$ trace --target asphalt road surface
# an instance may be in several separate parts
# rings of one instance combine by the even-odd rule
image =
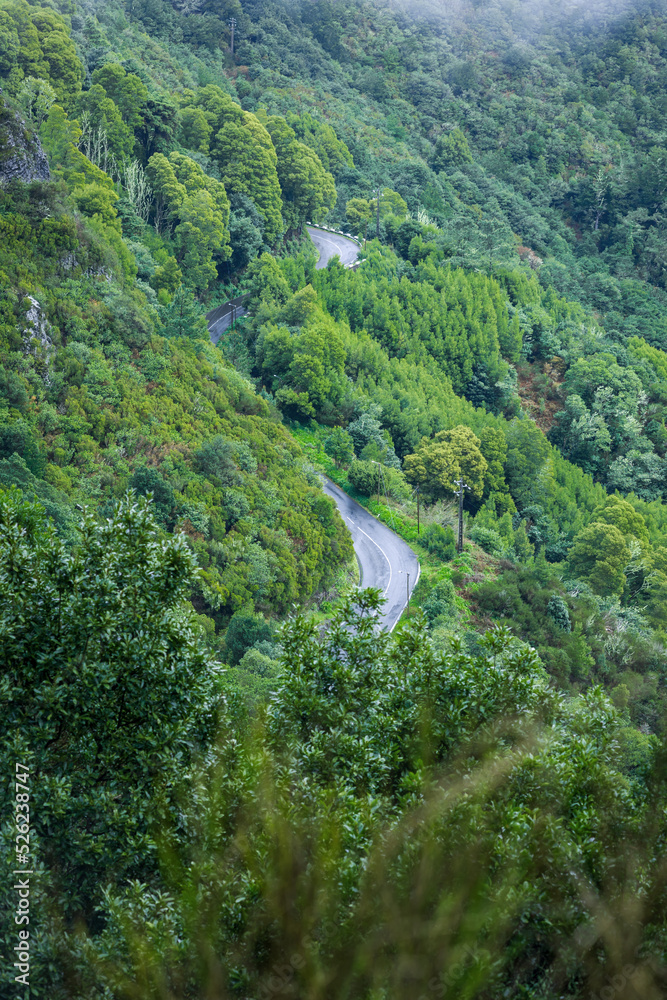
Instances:
[[[360,587],[377,587],[382,591],[386,601],[380,620],[381,627],[389,631],[393,630],[407,604],[408,578],[410,594],[418,581],[420,569],[418,559],[410,547],[397,535],[352,499],[342,490],[328,479],[323,479],[324,492],[334,500],[344,521],[350,532],[361,573]]]
[[[356,262],[359,246],[354,241],[334,233],[330,233],[313,227],[307,227],[311,238],[319,254],[319,259],[316,265],[317,269],[323,268],[333,256],[338,255],[343,265]],[[238,297],[208,313],[206,317],[210,336],[212,343],[216,345],[223,332],[229,328],[232,322],[232,318],[236,319],[246,314],[244,303],[248,298],[247,294]]]
[[[342,265],[356,263],[359,245],[353,241],[343,236],[318,229],[314,227],[307,227],[308,232],[320,256],[315,269],[323,269],[333,256],[338,255]]]
[[[361,573],[360,586],[380,588],[385,600],[384,609],[379,616],[379,625],[386,630],[392,632],[407,604],[408,586],[410,594],[418,581],[420,569],[416,555],[402,539],[353,500],[331,481],[324,479],[323,489],[335,502],[350,532]],[[358,245],[345,237],[308,226],[308,231],[320,255],[317,268],[323,268],[333,256],[338,255],[342,264],[354,263],[357,259]],[[209,312],[206,316],[212,343],[216,344],[222,333],[231,325],[232,319],[245,314],[244,304],[248,295],[242,295]]]
[[[248,297],[246,293],[209,312],[206,316],[210,337],[213,344],[217,343],[222,333],[231,325],[232,317],[236,319],[246,314],[247,310],[245,309],[243,304]]]

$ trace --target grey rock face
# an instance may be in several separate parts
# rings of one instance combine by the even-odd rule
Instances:
[[[38,138],[27,133],[25,122],[3,105],[0,98],[0,183],[7,183],[12,180],[17,179],[26,183],[37,180],[44,181],[51,179],[47,158]]]
[[[32,355],[39,363],[38,368],[41,372],[45,384],[49,385],[51,381],[50,365],[56,352],[55,346],[49,333],[49,326],[41,306],[37,299],[28,296],[30,307],[26,314],[26,326],[23,331],[23,355]]]
[[[24,344],[26,352],[37,347],[33,342],[36,341],[40,349],[46,353],[50,353],[53,349],[53,342],[48,332],[48,325],[41,306],[39,302],[31,296],[27,296],[31,306],[26,314],[27,327],[24,331]]]

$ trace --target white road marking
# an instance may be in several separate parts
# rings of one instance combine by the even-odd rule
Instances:
[[[379,544],[358,525],[355,525],[355,523],[348,515],[344,515],[347,520],[349,521],[377,547],[385,559],[389,567],[389,581],[382,596],[386,596],[387,593],[392,581],[393,572],[391,562],[387,555]]]
[[[343,262],[343,257],[352,253],[353,248],[355,259],[359,248],[352,241],[342,237],[338,240],[322,236],[318,230],[316,233],[310,233],[312,239],[315,244],[322,243],[332,246]],[[320,259],[318,263],[322,262],[324,266],[326,262],[322,260],[322,253],[320,253]]]
[[[333,240],[328,239],[324,238],[320,238],[320,242],[328,244],[339,250],[344,249],[346,247],[341,248],[339,243]]]
[[[345,256],[345,252],[346,248],[341,248],[339,245],[332,241],[321,241],[328,243],[333,247],[334,251],[333,256],[337,255],[341,257]]]
[[[386,553],[379,544],[348,516],[342,512],[339,507],[339,511],[343,517],[356,527],[363,535],[379,549],[386,561],[389,567],[389,580],[382,596],[386,597],[392,582],[393,576],[393,572],[391,562]],[[331,483],[325,481],[324,491],[336,502],[336,498],[335,489]],[[409,590],[411,595],[420,577],[421,567],[417,559],[417,571],[416,578],[413,585]],[[389,631],[392,632],[400,618],[400,614],[399,617],[392,625]],[[384,613],[385,617],[390,613],[385,611]],[[327,490],[327,485],[331,491]],[[339,491],[344,495],[343,491]]]
[[[392,581],[392,568],[390,560],[380,545],[359,526],[357,525],[358,530],[363,534],[379,549],[386,561],[389,567],[389,581],[382,596],[386,596]]]

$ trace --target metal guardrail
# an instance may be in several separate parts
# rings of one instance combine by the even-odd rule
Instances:
[[[230,317],[232,326],[237,317],[245,313],[245,303],[250,296],[251,292],[244,292],[232,299],[215,307],[206,314],[207,323],[211,334],[219,321]],[[343,236],[361,248],[363,243],[353,235],[334,228],[306,223],[306,225],[319,230]],[[357,269],[362,262],[358,260],[344,265],[346,269]],[[216,313],[220,314],[213,319]]]
[[[205,315],[208,322],[216,312],[228,309],[229,311],[243,306],[245,302],[250,296],[251,292],[244,292],[234,298],[227,301],[216,306]]]
[[[307,222],[306,226],[328,232],[343,236],[348,239],[354,242],[359,246],[362,247],[363,245],[361,240],[352,234],[346,233],[340,230],[317,224]]]
[[[309,223],[307,221],[306,226],[312,228],[331,233],[343,236],[358,245],[361,250],[363,247],[363,242],[358,238],[353,235],[331,227]],[[364,260],[357,260],[357,261],[343,265],[344,268],[349,269],[357,269]]]

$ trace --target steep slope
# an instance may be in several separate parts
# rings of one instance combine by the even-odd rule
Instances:
[[[0,190],[0,266],[5,292],[2,304],[0,466],[3,485],[14,482],[44,498],[60,523],[69,523],[72,504],[92,504],[104,514],[128,486],[153,495],[159,519],[165,530],[185,530],[202,568],[194,598],[196,607],[221,625],[238,609],[250,606],[269,614],[280,613],[328,584],[352,555],[348,536],[335,510],[305,468],[301,452],[272,409],[209,343],[205,323],[188,293],[179,293],[162,317],[121,265],[98,220],[84,221],[61,186],[36,180],[26,185],[16,180]]]

